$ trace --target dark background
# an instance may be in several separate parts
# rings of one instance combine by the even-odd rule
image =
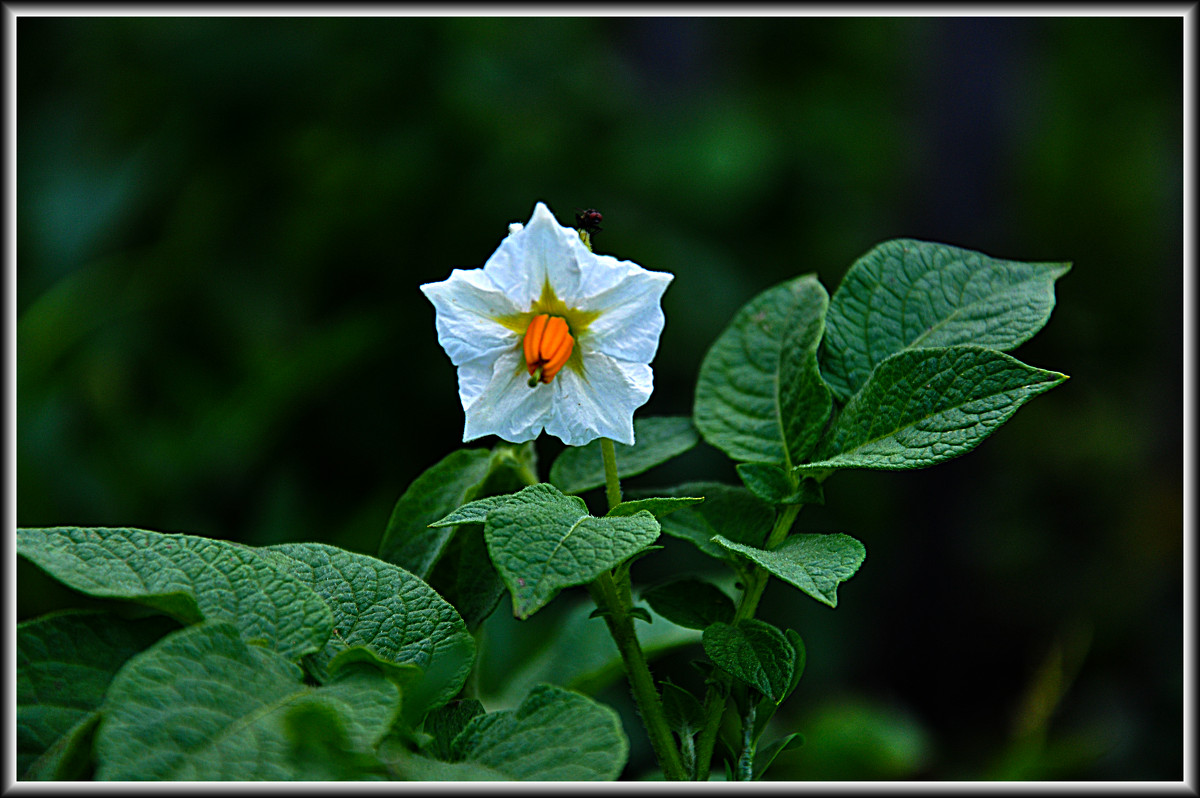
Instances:
[[[798,629],[809,646],[808,672],[780,714],[782,731],[803,730],[809,743],[780,757],[775,778],[961,778],[1182,779],[1182,20],[1169,18],[633,19],[20,18],[17,22],[17,524],[131,526],[263,543],[314,539],[373,554],[395,499],[419,472],[461,444],[462,409],[420,285],[484,263],[512,221],[525,221],[541,199],[567,224],[576,208],[598,207],[606,218],[596,249],[674,274],[647,415],[689,413],[700,358],[741,304],[775,282],[815,270],[831,293],[854,258],[892,236],[926,238],[1017,260],[1073,261],[1048,327],[1014,354],[1072,379],[1031,403],[971,455],[924,471],[840,473],[826,484],[827,505],[801,513],[800,529],[849,532],[866,544],[869,558],[831,611],[781,583],[769,587],[759,616]],[[729,462],[704,445],[630,485],[664,485],[695,478],[737,481]],[[22,618],[72,600],[24,564],[17,574]],[[639,582],[707,565],[674,540],[634,571]],[[642,731],[628,714],[634,779],[650,765]],[[660,662],[657,673],[684,673],[695,649]],[[628,711],[621,687],[600,696]],[[539,442],[544,470],[558,443]]]

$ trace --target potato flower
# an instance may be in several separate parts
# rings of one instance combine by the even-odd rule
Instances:
[[[514,444],[530,440],[544,431],[578,447],[602,436],[627,445],[634,442],[632,415],[652,393],[653,375],[650,367],[665,321],[659,302],[673,275],[645,270],[634,263],[591,252],[573,229],[559,225],[546,206],[538,202],[527,225],[516,224],[481,269],[453,270],[447,280],[420,286],[434,306],[438,340],[457,369],[460,398],[465,412],[464,443],[492,433]]]

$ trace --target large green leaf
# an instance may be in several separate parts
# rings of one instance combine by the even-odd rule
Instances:
[[[461,688],[474,661],[474,641],[456,610],[421,579],[400,568],[372,557],[317,543],[288,543],[264,549],[326,601],[333,612],[336,632],[311,660],[316,672],[323,675],[331,660],[348,647],[363,645],[384,661],[415,665],[426,672],[425,677],[405,692],[404,715],[415,721],[428,709],[450,700]]]
[[[295,712],[303,712],[310,724],[307,734],[341,737],[356,752],[368,754],[388,730],[399,708],[399,690],[376,669],[364,666],[345,669],[335,681],[317,688],[304,684],[300,668],[268,649],[244,643],[235,627],[222,623],[204,623],[173,633],[143,653],[134,656],[114,678],[102,711],[104,718],[96,734],[97,778],[123,780],[288,780],[311,773],[296,766]],[[325,721],[336,720],[336,728],[322,728]]]
[[[128,620],[107,612],[69,611],[19,623],[16,629],[16,728],[17,774],[24,774],[34,761],[100,706],[112,677],[128,658],[147,647],[177,625],[163,617]]]
[[[551,485],[539,484],[524,489],[487,513],[484,531],[491,558],[513,597],[514,616],[525,618],[546,604],[563,588],[587,583],[653,543],[660,534],[659,524],[650,512],[642,510],[633,515],[597,518],[590,515],[582,499],[565,495]]]
[[[797,534],[788,538],[775,550],[766,550],[737,543],[720,536],[714,540],[717,544],[750,560],[777,577],[791,584],[813,598],[831,607],[837,606],[837,586],[855,573],[865,559],[865,548],[859,541],[847,535],[839,534]]]
[[[614,444],[618,474],[622,479],[640,474],[689,450],[698,442],[698,433],[688,417],[647,417],[634,420],[635,443],[631,445]],[[605,485],[605,476],[600,440],[579,447],[567,447],[554,462],[548,480],[566,494],[576,494]]]
[[[482,493],[511,491],[533,474],[535,454],[532,445],[514,446],[499,443],[493,450],[477,449],[461,449],[451,453],[421,474],[408,488],[396,503],[381,541],[379,559],[396,564],[422,578],[427,578],[453,537],[456,529],[452,526],[431,531],[428,525]]]
[[[474,630],[495,610],[505,592],[505,587],[488,554],[481,523],[461,527],[430,575],[430,582],[446,600],[450,602],[460,614],[469,629]]]
[[[429,530],[428,525],[472,498],[488,474],[492,455],[487,449],[459,449],[451,453],[417,477],[402,494],[394,507],[380,544],[379,557],[385,561],[395,563],[421,577],[427,576],[455,532],[453,525],[438,531]]]
[[[455,509],[444,517],[432,522],[428,526],[435,529],[467,524],[483,524],[486,520],[488,512],[506,503],[512,496],[507,494],[487,497],[469,502]]]
[[[455,737],[464,730],[467,724],[475,717],[487,713],[483,705],[478,699],[470,698],[451,702],[431,713],[426,720],[424,730],[433,737],[430,748],[439,759],[450,760],[454,755],[452,744]]]
[[[731,539],[760,546],[767,538],[775,519],[775,509],[747,489],[713,482],[687,483],[671,489],[656,491],[670,495],[704,497],[703,503],[690,507],[686,507],[660,519],[663,532],[689,541],[707,555],[720,559],[729,559],[728,552],[711,541],[715,535],[722,534]]]
[[[754,688],[777,704],[785,698],[791,684],[796,653],[784,633],[772,625],[756,619],[745,619],[734,624],[716,623],[704,630],[703,637],[704,651],[718,667]]]
[[[394,780],[421,782],[471,782],[475,781],[490,782],[501,782],[513,780],[507,773],[473,762],[447,761],[430,757],[397,746],[387,748],[382,758],[386,761]]]
[[[540,685],[533,688],[517,709],[474,716],[454,740],[451,761],[438,760],[397,749],[386,756],[396,778],[417,781],[581,781],[614,780],[620,775],[628,755],[628,741],[617,715],[613,710],[582,695],[550,685]]]
[[[815,275],[804,275],[769,289],[745,304],[702,361],[697,387],[694,411],[695,424],[706,441],[736,460],[791,465],[801,462],[816,443],[833,408],[831,395],[818,370],[817,349],[823,335],[828,297]]]
[[[900,238],[878,245],[851,266],[830,302],[821,362],[824,376],[835,393],[844,400],[864,386],[873,369],[893,354],[912,348],[972,344],[999,350],[1013,349],[1043,328],[1055,304],[1054,282],[1071,268],[1069,263],[1027,263],[997,259],[979,253],[945,245]]]
[[[282,714],[282,723],[289,747],[287,759],[283,763],[292,771],[291,779],[299,781],[382,781],[388,778],[387,768],[370,744],[363,745],[355,741],[354,722],[348,717],[344,707],[330,700],[298,701]]]
[[[31,763],[20,778],[32,781],[77,781],[89,779],[93,768],[92,749],[95,730],[101,718],[99,710],[93,710],[82,717]]]
[[[94,596],[129,600],[156,608],[187,624],[204,619],[235,623],[246,640],[261,641],[289,659],[322,649],[333,630],[333,616],[323,600],[288,572],[269,563],[259,552],[240,544],[180,534],[167,534],[135,529],[78,528],[18,529],[17,552],[69,587]]]
[[[824,504],[823,488],[816,479],[795,476],[779,466],[763,463],[739,463],[736,468],[737,473],[749,490],[761,499],[773,505],[803,504]]]
[[[673,623],[688,628],[702,630],[716,622],[731,622],[734,616],[735,608],[733,601],[719,588],[709,582],[690,577],[675,580],[643,590],[641,597],[659,614]]]
[[[797,467],[797,472],[818,474],[840,468],[903,469],[926,467],[970,451],[1015,413],[1022,404],[1068,379],[1064,375],[1031,367],[1006,354],[978,346],[959,346],[944,348],[913,349],[896,354],[879,364],[862,390],[845,407],[822,444],[815,462]]]
[[[617,715],[613,710],[581,694],[551,685],[540,685],[533,688],[518,708],[475,717],[454,740],[453,747],[457,760],[494,769],[513,779],[570,781],[611,780],[621,774],[628,752],[628,741]]]
[[[677,511],[703,502],[703,497],[652,497],[648,498],[624,501],[611,508],[606,515],[609,517],[633,515],[644,510],[651,513],[655,518],[660,519]]]

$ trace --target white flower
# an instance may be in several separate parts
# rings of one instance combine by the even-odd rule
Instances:
[[[659,302],[673,275],[649,271],[632,262],[590,252],[573,229],[559,225],[545,205],[539,202],[526,226],[515,225],[481,269],[453,270],[448,280],[420,286],[435,307],[437,338],[458,370],[459,395],[466,415],[463,442],[493,434],[513,443],[529,441],[545,431],[576,447],[603,436],[624,444],[634,443],[632,413],[648,400],[654,379],[650,368],[665,321]]]

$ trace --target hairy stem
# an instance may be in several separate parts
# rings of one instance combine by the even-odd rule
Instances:
[[[603,573],[589,588],[598,607],[605,612],[603,616],[624,663],[627,678],[655,754],[666,778],[670,780],[687,780],[681,758],[666,720],[661,701],[633,626],[634,620],[628,612],[628,605],[622,601],[616,584],[609,573]]]
[[[634,618],[629,612],[632,607],[632,598],[628,584],[618,584],[610,572],[605,571],[588,587],[593,599],[602,613],[611,635],[621,655],[633,695],[657,759],[665,777],[670,780],[686,780],[688,776],[663,710],[662,704],[634,627]],[[605,469],[607,498],[610,509],[620,503],[621,493],[615,459],[615,449],[611,440],[602,437],[601,446]]]
[[[725,703],[723,693],[714,687],[710,687],[705,700],[705,723],[697,741],[697,780],[707,780],[711,765],[711,758]],[[763,592],[769,579],[769,573],[758,566],[753,566],[748,574],[745,587],[735,612],[734,623],[752,618],[755,614]],[[765,548],[771,550],[779,546],[787,536],[802,505],[787,505],[779,513],[765,543]],[[728,687],[730,681],[722,675],[722,685]]]
[[[735,614],[735,622],[751,618],[755,615],[758,604],[769,580],[770,573],[755,564],[750,570],[745,588]],[[786,537],[799,512],[801,505],[787,505],[780,512],[765,544],[766,550],[772,550],[778,547]]]
[[[753,733],[756,717],[756,704],[755,700],[749,700],[746,713],[742,720],[743,737],[742,750],[736,767],[735,779],[742,781],[751,781],[753,777],[753,762],[756,748]]]
[[[711,684],[708,689],[703,707],[704,711],[704,720],[701,731],[696,740],[696,781],[707,781],[709,777],[711,762],[721,718],[725,707],[725,699],[724,692]]]

